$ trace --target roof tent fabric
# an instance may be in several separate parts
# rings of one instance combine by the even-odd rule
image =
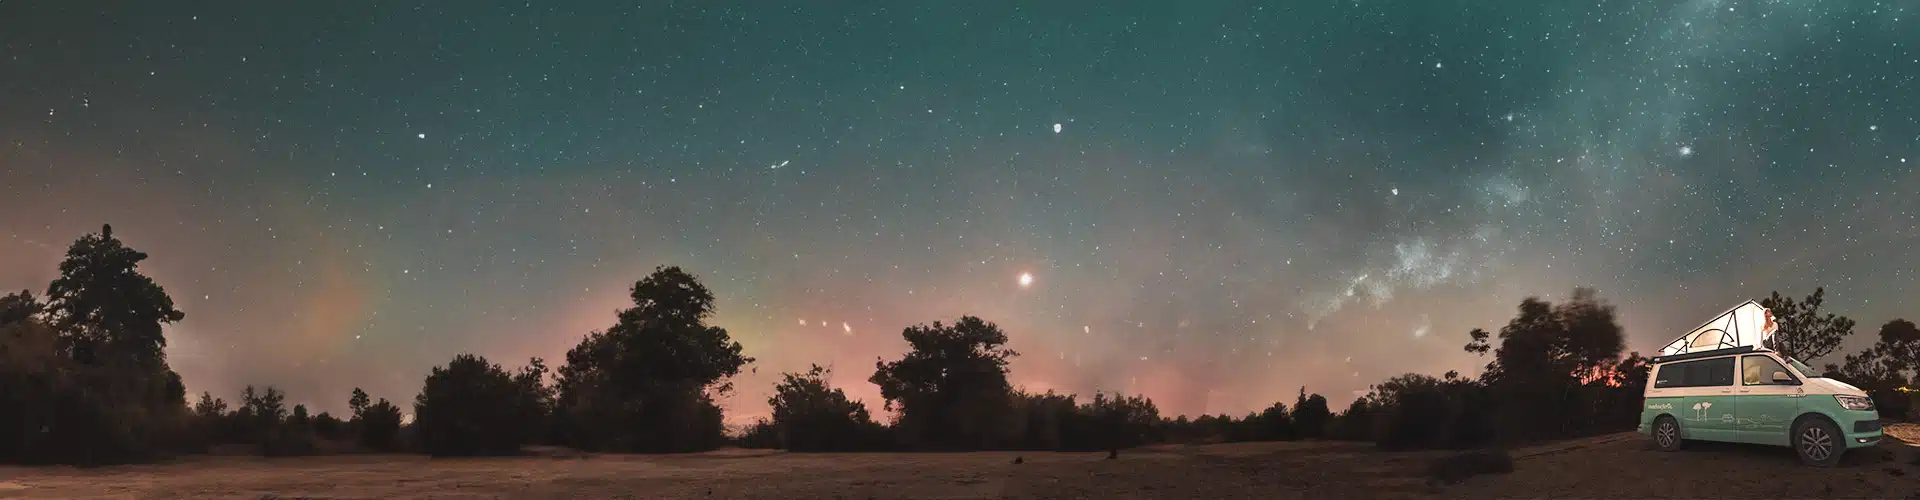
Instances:
[[[1664,356],[1749,346],[1756,348],[1763,348],[1777,328],[1772,312],[1754,301],[1749,300],[1725,312],[1669,344],[1661,350],[1660,355]]]

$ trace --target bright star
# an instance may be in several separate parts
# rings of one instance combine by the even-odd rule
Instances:
[[[1031,286],[1034,280],[1033,276],[1029,273],[1023,273],[1019,275],[1018,280],[1019,285],[1024,288]]]

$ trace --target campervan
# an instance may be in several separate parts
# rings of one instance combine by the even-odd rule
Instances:
[[[1872,399],[1860,388],[1825,377],[1805,364],[1768,348],[1777,326],[1770,310],[1749,300],[1667,345],[1652,361],[1652,371],[1645,389],[1643,411],[1638,429],[1661,451],[1678,451],[1687,440],[1749,443],[1791,447],[1805,464],[1823,467],[1833,466],[1848,449],[1876,446],[1882,437],[1881,423]]]

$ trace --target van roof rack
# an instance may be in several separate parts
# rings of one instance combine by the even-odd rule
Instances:
[[[1771,350],[1752,346],[1738,346],[1729,348],[1690,352],[1672,355],[1656,356],[1650,359],[1650,364],[1656,364],[1736,354],[1742,354],[1760,352],[1771,352]]]

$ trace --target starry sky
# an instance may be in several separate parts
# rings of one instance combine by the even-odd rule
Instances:
[[[1460,350],[1471,327],[1499,328],[1527,295],[1557,298],[1584,284],[1619,306],[1631,350],[1650,352],[1733,304],[1777,290],[1797,296],[1826,285],[1830,309],[1859,319],[1858,349],[1886,319],[1919,316],[1920,216],[1920,1],[1120,1],[1116,2],[752,1],[67,2],[0,0],[0,289],[44,291],[68,242],[109,222],[188,315],[168,331],[170,360],[191,389],[233,398],[244,384],[276,385],[315,410],[343,411],[351,388],[409,401],[430,367],[471,351],[513,368],[535,355],[554,363],[588,331],[611,326],[631,284],[659,264],[681,265],[716,290],[719,324],[758,358],[723,404],[736,424],[762,414],[777,373],[833,364],[836,382],[878,409],[878,391],[865,381],[877,357],[898,358],[903,327],[971,314],[999,323],[1013,339],[1012,381],[1031,390],[1144,392],[1166,413],[1246,413],[1307,387],[1343,405],[1355,392],[1398,372],[1475,372],[1483,362]]]

